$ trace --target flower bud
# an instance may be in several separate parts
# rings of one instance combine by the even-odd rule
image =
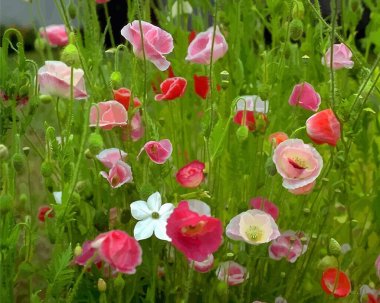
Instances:
[[[56,139],[56,133],[54,127],[50,126],[48,128],[47,126],[46,133],[46,137],[50,143]]]
[[[290,33],[290,38],[295,41],[297,41],[302,37],[303,33],[303,22],[299,19],[293,19],[290,24],[290,29],[289,27]]]
[[[9,154],[8,150],[6,146],[2,144],[0,144],[0,161],[6,161],[8,159],[9,155]]]
[[[274,176],[277,172],[276,166],[275,165],[271,157],[268,157],[265,164],[265,169],[266,173],[270,176]]]
[[[121,274],[120,273],[114,281],[114,286],[117,291],[122,291],[125,285],[125,282]]]
[[[98,281],[97,285],[98,287],[99,292],[105,292],[107,288],[107,285],[105,281],[101,278],[99,278]]]
[[[2,194],[0,197],[0,214],[3,215],[5,214],[12,209],[13,200],[11,196],[8,194]]]
[[[41,173],[44,178],[47,178],[51,176],[53,172],[53,163],[51,161],[47,160],[45,160],[41,165]]]
[[[22,173],[24,171],[25,167],[25,156],[21,153],[15,153],[12,158],[12,163],[15,170],[18,174]]]
[[[75,248],[74,251],[74,255],[77,257],[81,255],[83,251],[83,250],[79,243],[78,243]]]
[[[76,67],[80,65],[80,58],[79,53],[77,47],[73,44],[70,43],[64,48],[61,54],[61,61],[65,63],[70,66]]]
[[[242,125],[237,129],[236,134],[237,138],[239,142],[242,142],[246,140],[248,136],[249,132],[249,130],[247,126],[246,125]]]
[[[104,147],[104,143],[102,137],[99,133],[95,132],[93,133],[91,133],[88,140],[88,147],[91,154],[95,155],[99,153],[103,148]]]
[[[301,19],[301,21],[304,17],[304,15],[305,9],[303,3],[300,1],[294,1],[293,5],[292,14],[292,18],[295,19]]]
[[[77,14],[77,8],[75,4],[74,5],[73,1],[70,1],[68,8],[68,12],[71,19],[75,19]]]
[[[228,72],[228,71],[223,70],[220,74],[221,82],[221,86],[224,90],[225,89],[228,87],[230,80],[230,76]]]
[[[38,51],[43,52],[46,47],[47,43],[46,40],[39,37],[35,39],[34,44],[34,48]]]
[[[304,207],[303,212],[305,216],[309,216],[311,211],[310,210],[309,208],[305,208]]]
[[[43,104],[47,104],[51,103],[52,99],[53,98],[49,95],[41,95],[40,94],[39,99]]]
[[[94,155],[91,153],[89,149],[86,149],[84,153],[86,158],[89,159],[93,159]]]
[[[21,193],[23,194],[20,194],[19,199],[22,204],[24,204],[28,202],[28,197],[25,193]]]
[[[111,74],[110,79],[112,87],[115,88],[120,87],[122,84],[122,76],[120,72],[118,71],[113,71]]]
[[[341,247],[338,241],[333,238],[331,238],[329,242],[328,250],[330,255],[337,257],[341,254],[342,250],[341,251]]]

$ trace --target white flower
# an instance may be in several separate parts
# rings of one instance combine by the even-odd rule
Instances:
[[[175,1],[172,7],[172,18],[176,18],[178,11],[180,15],[183,14],[189,14],[189,15],[193,13],[193,9],[191,5],[188,1],[182,1],[181,5],[179,7],[178,2],[179,1]]]
[[[137,241],[141,240],[146,239],[152,236],[153,232],[157,238],[162,240],[171,241],[171,239],[167,236],[166,231],[167,220],[171,214],[174,208],[174,205],[170,203],[162,204],[161,200],[161,196],[159,192],[156,192],[147,198],[147,202],[141,200],[131,203],[131,212],[133,217],[137,220],[139,220],[134,229],[134,236]]]

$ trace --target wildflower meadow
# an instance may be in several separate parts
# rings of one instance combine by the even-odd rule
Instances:
[[[54,9],[60,14],[60,24],[46,24],[42,18],[31,25],[32,31],[27,33],[16,27],[8,27],[1,30],[0,72],[0,302],[65,303],[82,302],[119,303],[130,302],[369,303],[380,303],[380,2],[376,0],[313,1],[309,0],[160,0],[54,0]],[[43,9],[39,0],[25,4],[32,12]]]

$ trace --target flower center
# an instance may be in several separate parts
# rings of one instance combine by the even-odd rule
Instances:
[[[254,242],[260,241],[263,236],[263,232],[259,227],[250,225],[246,232],[245,232],[248,239]]]
[[[116,175],[113,177],[112,178],[111,182],[112,186],[115,186],[119,184],[120,180],[119,176],[117,175]]]
[[[292,160],[292,158],[288,158],[289,165],[290,163],[294,168],[299,169],[306,169],[307,167],[305,160],[302,159],[298,157],[294,157]]]
[[[192,236],[196,235],[201,233],[206,222],[202,221],[201,221],[194,225],[189,225],[181,228],[181,232],[183,235]]]
[[[153,212],[151,215],[153,219],[158,219],[160,216],[158,212]]]

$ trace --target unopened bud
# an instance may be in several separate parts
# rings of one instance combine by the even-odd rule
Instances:
[[[330,255],[337,257],[341,254],[342,250],[341,251],[341,246],[338,241],[333,238],[331,238],[329,242],[329,245],[328,250]]]
[[[302,37],[303,33],[303,22],[299,19],[293,19],[290,24],[290,29],[289,27],[290,33],[290,38],[295,41],[297,41]]]
[[[305,216],[309,216],[311,211],[310,210],[309,208],[305,208],[304,207],[303,212]]]
[[[248,136],[249,132],[249,130],[247,126],[246,125],[242,125],[237,129],[236,134],[237,138],[239,142],[242,142],[246,140]]]
[[[36,50],[41,52],[44,51],[44,50],[46,46],[46,40],[39,37],[35,39],[34,43],[34,47]]]
[[[12,163],[15,170],[19,174],[23,172],[25,168],[25,156],[23,154],[19,153],[15,153],[12,158]]]
[[[120,273],[114,281],[114,286],[118,291],[122,291],[125,285],[125,282],[121,274]]]
[[[80,65],[80,58],[79,53],[77,47],[73,44],[70,43],[64,48],[61,54],[61,61],[65,62],[67,65],[71,66],[76,67]]]
[[[70,1],[68,8],[68,12],[71,19],[75,19],[77,14],[77,8],[75,4],[74,5],[73,1]]]
[[[51,176],[53,172],[53,163],[51,161],[45,160],[41,165],[41,173],[44,178],[47,178]]]
[[[41,95],[40,94],[39,99],[43,104],[47,104],[51,103],[52,99],[53,98],[49,95]]]
[[[78,243],[75,248],[74,251],[74,255],[77,257],[81,255],[83,251],[83,250],[79,243]]]
[[[86,149],[84,153],[86,158],[89,159],[93,159],[94,155],[91,153],[89,149]]]
[[[91,133],[88,140],[88,147],[91,153],[94,155],[98,154],[103,148],[104,146],[103,138],[102,137],[99,133],[95,132],[93,133]]]
[[[110,78],[111,84],[113,88],[117,88],[121,86],[122,84],[122,76],[120,72],[118,71],[113,71],[110,76]]]
[[[301,21],[304,17],[304,15],[305,9],[303,3],[300,1],[294,1],[292,12],[292,18],[295,19],[301,19]]]
[[[98,287],[99,292],[105,292],[107,288],[107,285],[105,281],[101,278],[99,278],[98,281],[97,285]]]
[[[1,144],[0,145],[0,161],[6,161],[8,159],[9,155],[8,149],[5,145]]]
[[[54,127],[50,126],[48,128],[47,126],[46,133],[46,138],[47,138],[49,142],[51,142],[55,140],[56,140],[56,133]]]
[[[338,262],[336,258],[332,256],[325,256],[320,260],[318,264],[318,268],[321,270],[325,270],[325,269],[333,267],[337,267],[338,266]]]

